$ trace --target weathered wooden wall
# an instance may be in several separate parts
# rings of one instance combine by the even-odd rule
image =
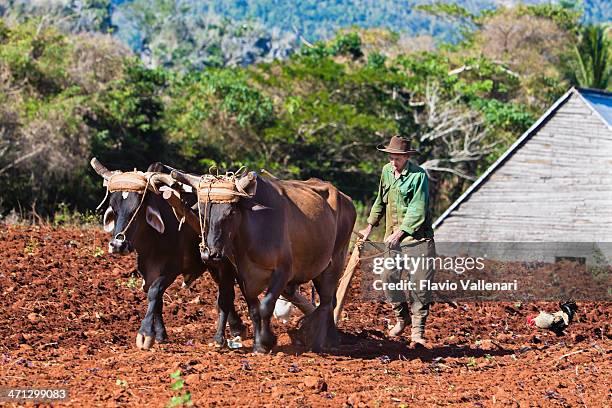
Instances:
[[[437,241],[485,241],[606,242],[612,241],[612,132],[578,95],[575,91],[561,107],[520,147],[503,163],[457,208],[447,216],[434,232]]]

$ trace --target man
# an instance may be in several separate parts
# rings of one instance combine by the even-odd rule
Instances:
[[[388,153],[389,161],[383,168],[377,198],[371,210],[367,227],[360,232],[366,239],[384,215],[386,225],[384,241],[391,250],[388,256],[393,257],[397,254],[403,255],[431,257],[435,256],[435,249],[429,204],[428,177],[423,169],[409,160],[417,151],[410,148],[409,140],[394,136],[387,146],[382,145],[376,146],[379,151]],[[411,304],[410,311],[407,301],[393,302],[393,308],[397,318],[396,324],[389,332],[389,336],[399,336],[411,321],[411,340],[416,345],[426,346],[424,331],[431,301],[431,291],[420,290],[418,283],[422,280],[433,280],[434,270],[420,263],[421,266],[412,271],[395,271],[401,274],[410,274],[410,281],[415,282],[417,287],[409,293]]]

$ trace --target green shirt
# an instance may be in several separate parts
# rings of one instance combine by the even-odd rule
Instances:
[[[407,236],[401,241],[420,240],[426,238],[433,238],[433,231],[431,225],[431,217],[429,209],[429,191],[427,174],[421,167],[408,161],[401,174],[396,180],[393,167],[389,162],[383,168],[377,196],[367,221],[376,227],[385,214],[385,238],[400,229],[406,232]]]

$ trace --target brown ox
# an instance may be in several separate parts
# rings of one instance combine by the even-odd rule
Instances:
[[[316,179],[305,181],[282,181],[262,178],[252,172],[235,181],[237,197],[233,200],[210,200],[211,183],[200,183],[205,179],[177,172],[171,172],[173,177],[198,189],[203,240],[202,257],[208,262],[218,262],[228,258],[236,266],[239,284],[248,304],[250,316],[253,322],[255,339],[254,352],[268,352],[276,343],[276,338],[270,327],[270,320],[276,301],[281,294],[292,302],[295,298],[296,289],[299,285],[312,280],[319,295],[320,304],[313,312],[305,317],[300,330],[307,345],[316,352],[337,342],[337,333],[332,313],[336,288],[341,275],[352,230],[357,216],[352,200],[329,183]],[[258,297],[265,288],[267,292],[260,304]]]

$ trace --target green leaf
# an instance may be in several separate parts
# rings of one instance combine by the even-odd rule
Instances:
[[[182,379],[178,379],[171,385],[171,389],[175,391],[183,388],[185,381]]]

